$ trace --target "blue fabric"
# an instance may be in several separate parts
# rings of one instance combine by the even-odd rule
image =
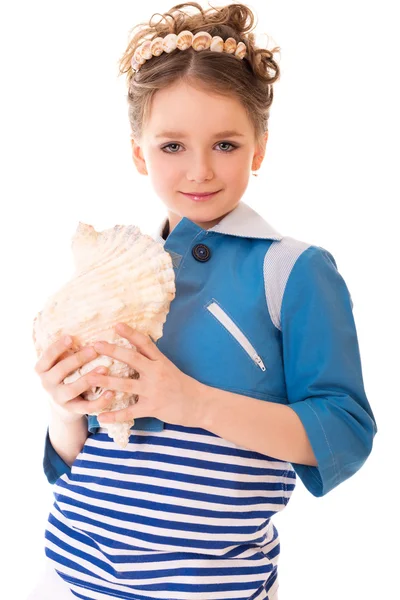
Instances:
[[[302,422],[318,461],[318,467],[294,464],[295,471],[309,491],[316,496],[323,496],[357,471],[370,453],[377,426],[363,387],[361,364],[350,294],[331,254],[323,248],[307,245],[295,262],[283,292],[281,311],[281,330],[273,322],[267,306],[263,273],[264,259],[273,239],[238,236],[203,229],[184,216],[165,241],[164,250],[182,259],[174,261],[176,293],[163,327],[163,335],[157,342],[158,347],[180,370],[206,385],[262,400],[290,405]],[[254,358],[216,316],[207,308],[212,305],[218,306],[233,322],[254,348],[265,369]],[[65,464],[46,444],[45,468],[51,480],[65,472]],[[136,420],[133,429],[163,431],[163,421],[149,417]],[[210,260],[203,262],[196,260],[193,251],[199,243],[210,249]],[[89,415],[88,422],[89,434],[98,432],[98,418]],[[278,265],[283,273],[286,265]]]
[[[45,445],[43,463],[43,467],[45,475],[50,483],[53,484],[59,477],[65,473],[70,473],[71,468],[58,454],[54,449],[51,443],[49,436],[49,431],[47,428],[47,432],[45,441]]]
[[[333,257],[328,251],[319,247],[310,247],[299,257],[289,277],[282,302],[281,317],[284,366],[288,399],[291,407],[302,421],[317,459],[318,467],[293,464],[295,470],[308,490],[315,496],[322,496],[347,479],[361,467],[371,451],[373,438],[377,431],[376,422],[364,390],[361,364],[350,294]]]
[[[135,422],[131,429],[132,430],[159,431],[162,431],[164,427],[164,423],[160,420],[152,417],[144,417],[135,419]],[[96,433],[100,426],[97,417],[93,415],[88,415],[88,429],[90,433]]]

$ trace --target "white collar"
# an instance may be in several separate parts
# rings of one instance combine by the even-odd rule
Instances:
[[[242,201],[216,225],[208,230],[214,232],[241,237],[258,238],[263,239],[281,240],[283,236],[277,231],[260,215],[248,205]],[[168,217],[164,217],[162,221],[158,226],[152,236],[157,242],[164,244],[166,240],[163,239],[162,234],[166,224]]]

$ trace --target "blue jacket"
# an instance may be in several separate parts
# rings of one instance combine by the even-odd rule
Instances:
[[[168,218],[164,219],[153,236],[171,256],[176,276],[176,296],[171,304],[158,347],[182,371],[207,385],[266,401],[288,404],[301,419],[318,462],[318,467],[293,463],[293,468],[307,489],[315,496],[322,496],[356,473],[370,454],[377,429],[376,422],[365,392],[351,296],[332,255],[326,249],[280,234],[243,201],[215,226],[206,231],[184,216],[165,241],[162,234]],[[47,433],[43,468],[50,483],[71,469],[53,449]],[[133,429],[158,431],[163,429],[163,422],[154,418],[136,419]],[[99,425],[96,417],[88,416],[89,432],[96,432]]]

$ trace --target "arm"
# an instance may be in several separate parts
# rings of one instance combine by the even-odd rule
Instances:
[[[377,431],[376,422],[364,390],[356,330],[352,312],[352,301],[344,280],[338,272],[332,255],[322,248],[312,246],[301,254],[294,265],[285,288],[281,311],[281,325],[284,369],[289,406],[258,400],[204,386],[205,402],[199,409],[199,425],[237,444],[291,463],[306,487],[314,496],[322,496],[351,476],[362,466],[371,451],[373,439]]]
[[[88,436],[88,425],[86,416],[84,414],[80,419],[70,422],[65,422],[59,414],[55,411],[51,409],[50,422],[46,437],[43,464],[45,474],[49,482],[53,483],[63,474],[70,471],[71,466],[82,449]]]
[[[82,415],[79,409],[85,406],[86,401],[80,396],[89,386],[86,377],[80,377],[66,386],[64,382],[65,377],[71,374],[97,356],[96,352],[88,346],[77,351],[68,350],[74,343],[70,335],[60,338],[46,348],[35,365],[35,370],[40,377],[44,388],[52,397],[52,402],[50,406],[50,424],[47,432],[44,451],[43,466],[45,474],[49,482],[54,483],[62,474],[70,472],[70,468],[83,447],[88,436],[88,426],[86,415]],[[109,399],[102,395],[92,406],[94,411],[103,409],[105,402],[109,404]],[[99,367],[95,370],[105,373],[108,371],[105,367]],[[75,400],[70,411],[66,405],[71,400]],[[89,416],[89,432],[91,422]]]
[[[291,407],[302,421],[318,461],[318,467],[296,464],[292,465],[306,487],[314,496],[322,496],[357,472],[370,454],[377,429],[376,422],[364,388],[361,361],[350,293],[332,255],[323,248],[312,246],[299,257],[288,280],[282,303],[281,318],[283,353],[287,394]]]
[[[257,399],[215,388],[202,384],[203,388],[199,396],[201,398],[198,421],[199,426],[236,444],[259,453],[289,462],[297,462],[307,465],[317,465],[316,459],[302,423],[296,413],[287,405]]]
[[[87,418],[84,414],[80,419],[70,422],[64,422],[62,418],[58,416],[56,412],[52,411],[49,428],[49,439],[53,448],[64,461],[67,465],[71,466],[82,449],[88,436]]]
[[[46,436],[44,453],[43,466],[44,471],[49,483],[53,484],[60,476],[71,471],[70,467],[82,449],[89,433],[96,433],[99,427],[97,417],[92,415],[82,417],[82,420],[77,423],[73,424],[72,428],[64,424],[55,412],[51,417],[51,422]],[[55,450],[58,449],[59,453]]]

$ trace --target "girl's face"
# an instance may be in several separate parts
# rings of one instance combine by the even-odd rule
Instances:
[[[217,96],[194,88],[185,83],[180,82],[157,92],[153,98],[149,117],[140,145],[132,139],[133,159],[139,172],[150,176],[153,189],[167,207],[171,233],[183,216],[205,229],[212,227],[237,206],[248,185],[251,170],[259,168],[264,155],[267,133],[262,148],[255,147],[254,128],[241,104],[234,98]],[[205,202],[197,202],[182,193],[218,192]],[[224,133],[229,131],[235,131],[237,135]]]

